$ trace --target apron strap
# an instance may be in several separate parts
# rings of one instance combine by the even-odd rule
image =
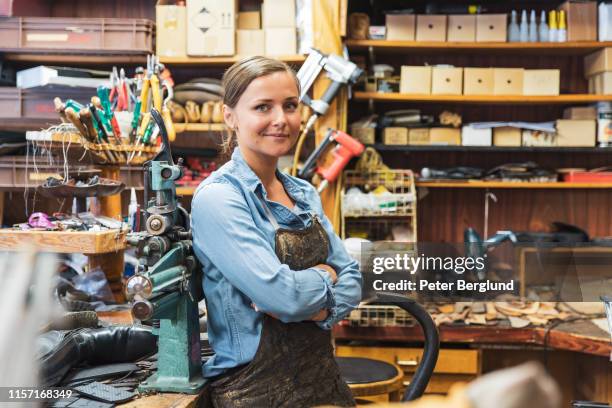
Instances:
[[[276,218],[273,214],[266,201],[263,197],[258,195],[258,197],[262,203],[265,212],[269,220],[273,226],[275,230],[278,230],[280,227]]]

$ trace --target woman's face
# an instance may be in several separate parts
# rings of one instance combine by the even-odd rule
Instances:
[[[289,72],[277,72],[257,78],[250,83],[234,108],[224,105],[224,118],[227,125],[235,130],[240,148],[243,153],[277,158],[288,153],[297,139],[300,129],[301,116],[298,110],[299,97],[298,90],[294,77]]]

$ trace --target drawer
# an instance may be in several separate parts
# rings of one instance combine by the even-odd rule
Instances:
[[[422,349],[416,348],[384,347],[371,347],[337,346],[336,351],[336,356],[347,357],[362,357],[376,359],[397,364],[407,373],[413,373],[421,359],[422,355]],[[481,350],[447,349],[441,349],[439,353],[438,361],[433,373],[448,374],[458,374],[479,375],[481,367]]]

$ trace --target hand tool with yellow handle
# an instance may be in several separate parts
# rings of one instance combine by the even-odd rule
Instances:
[[[176,138],[176,132],[173,123],[170,111],[166,104],[164,105],[162,109],[162,117],[167,130],[168,136],[169,141],[171,142],[175,140]]]
[[[156,110],[161,111],[162,105],[162,98],[159,79],[155,73],[149,78],[153,102],[153,106]]]
[[[173,124],[172,115],[169,106],[170,101],[173,99],[173,87],[168,81],[164,81],[163,86],[167,91],[167,95],[163,102],[161,113],[167,132],[167,135],[170,142],[174,141],[176,138],[176,132]]]
[[[87,131],[85,127],[81,121],[78,114],[77,114],[73,108],[69,107],[65,109],[65,114],[67,118],[77,129],[82,136],[87,139],[89,136]]]

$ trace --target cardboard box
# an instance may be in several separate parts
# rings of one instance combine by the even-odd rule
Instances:
[[[597,13],[597,1],[572,0],[568,0],[558,8],[565,11],[567,22],[567,41],[597,41],[598,22]]]
[[[494,72],[492,68],[464,68],[464,87],[463,93],[466,95],[489,95],[493,94],[494,88]]]
[[[463,87],[463,68],[432,67],[432,84],[431,93],[434,94],[461,95]]]
[[[187,54],[193,56],[231,56],[235,54],[235,26],[237,7],[237,0],[187,0]]]
[[[612,72],[601,72],[601,73],[594,75],[589,78],[589,93],[603,95],[608,94],[612,94]]]
[[[236,32],[236,54],[241,57],[248,56],[266,55],[265,44],[265,34],[264,30],[246,30],[238,29]]]
[[[429,131],[429,140],[431,145],[461,145],[461,129],[455,128],[431,128]]]
[[[476,16],[476,42],[507,42],[507,14],[480,14]]]
[[[523,129],[522,132],[522,146],[531,147],[553,147],[557,146],[557,142],[556,133],[551,133],[539,131]]]
[[[595,52],[588,55],[584,58],[584,72],[587,79],[592,76],[602,72],[612,71],[612,47],[607,47],[603,49]]]
[[[261,9],[262,26],[264,29],[271,28],[283,28],[296,27],[296,17],[295,0],[264,0]]]
[[[574,119],[593,120],[597,120],[597,110],[595,107],[589,106],[584,107],[569,107],[564,109],[563,115],[563,119]]]
[[[492,146],[492,128],[481,129],[477,129],[469,125],[463,125],[461,133],[461,144],[464,146]]]
[[[556,69],[535,69],[537,70],[525,69],[523,77],[523,95],[559,95],[560,79],[560,70]]]
[[[523,84],[524,68],[493,68],[494,80],[494,95],[521,95],[523,92]]]
[[[476,38],[476,15],[448,15],[447,42],[475,42]]]
[[[394,40],[413,41],[415,40],[416,24],[416,16],[413,14],[386,14],[386,40]]]
[[[165,5],[160,2],[156,7],[156,54],[161,57],[186,57],[187,53],[187,10],[185,6]]]
[[[387,145],[404,145],[408,144],[408,129],[404,127],[388,127],[383,130],[383,143]]]
[[[570,147],[595,147],[596,142],[597,122],[594,120],[578,120],[560,119],[556,121],[557,137],[557,146]]]
[[[400,93],[413,94],[431,94],[432,66],[401,66]]]
[[[447,17],[446,15],[417,15],[416,20],[416,41],[423,41],[442,42],[446,41]]]
[[[295,55],[297,47],[297,37],[295,28],[265,28],[265,55],[271,56],[276,55]]]
[[[237,25],[237,29],[250,30],[258,30],[262,28],[261,23],[261,13],[258,11],[249,11],[247,12],[239,12],[238,15]]]
[[[603,2],[598,5],[598,41],[612,41],[612,4],[607,4]]]
[[[410,128],[408,135],[408,145],[427,145],[430,143],[429,134],[429,128]]]
[[[493,142],[494,146],[515,147],[521,147],[521,129],[513,127],[504,127],[497,127],[493,129]]]

